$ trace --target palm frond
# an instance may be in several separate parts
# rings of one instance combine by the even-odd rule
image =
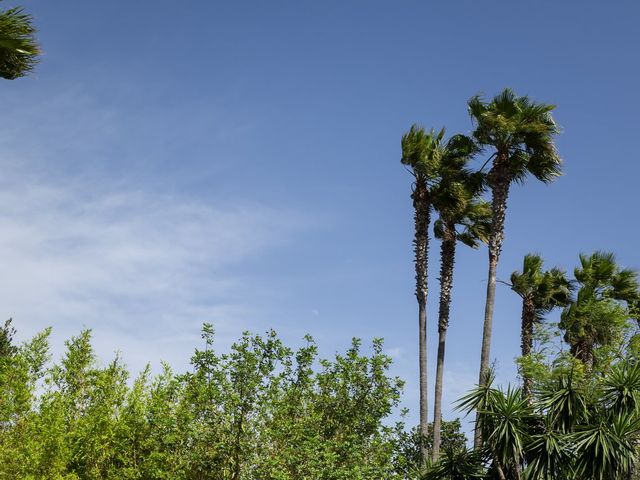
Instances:
[[[31,72],[36,64],[40,49],[35,37],[36,30],[33,24],[31,15],[25,14],[20,6],[0,12],[0,76],[6,79],[13,79],[24,76]]]

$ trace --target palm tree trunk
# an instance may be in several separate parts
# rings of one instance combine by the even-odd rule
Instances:
[[[485,386],[489,369],[493,315],[495,298],[496,278],[497,268],[504,238],[504,228],[510,182],[508,167],[508,155],[499,153],[488,176],[488,181],[492,191],[492,228],[488,246],[489,258],[489,266],[485,309],[479,378],[479,385]],[[481,433],[476,421],[474,440],[474,448],[479,449],[482,443]]]
[[[570,345],[570,352],[573,357],[579,360],[584,364],[587,371],[591,371],[594,362],[593,347],[591,343],[585,340],[580,340]]]
[[[427,300],[428,242],[429,238],[428,234],[431,206],[428,201],[426,186],[417,183],[416,189],[412,195],[415,213],[414,217],[415,223],[415,235],[414,244],[415,262],[416,296],[419,308],[419,366],[420,410],[421,459],[422,465],[426,463],[428,455],[426,441],[428,434],[428,383],[427,360]]]
[[[535,308],[533,300],[530,296],[525,296],[523,299],[522,315],[521,322],[521,354],[523,358],[531,354],[533,346],[533,330],[535,319]],[[532,379],[528,376],[526,372],[523,372],[523,397],[530,398],[532,391]]]
[[[445,356],[446,334],[449,322],[452,286],[455,257],[456,240],[454,227],[450,225],[445,225],[445,229],[441,247],[440,293],[438,328],[439,335],[435,390],[433,432],[433,460],[438,461],[441,442],[442,403],[443,387],[443,377]]]

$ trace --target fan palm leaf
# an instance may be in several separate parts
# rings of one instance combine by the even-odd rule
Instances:
[[[31,16],[23,12],[22,8],[16,7],[0,12],[0,76],[6,79],[14,79],[26,75],[32,71],[37,61],[40,49],[35,37],[36,30],[33,25]]]

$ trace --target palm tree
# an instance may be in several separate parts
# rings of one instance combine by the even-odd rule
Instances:
[[[636,272],[629,269],[622,269],[617,265],[615,257],[612,253],[596,252],[591,255],[580,254],[580,266],[575,269],[574,273],[578,289],[577,294],[563,311],[559,326],[564,332],[564,339],[570,346],[571,355],[583,362],[589,370],[594,364],[596,347],[610,345],[622,334],[628,320],[634,316],[633,310],[639,296],[639,286]]]
[[[457,241],[476,249],[481,242],[487,242],[489,233],[491,209],[488,203],[477,198],[484,186],[483,175],[478,172],[472,173],[466,169],[466,165],[478,149],[472,140],[459,134],[450,139],[443,153],[440,170],[440,179],[433,192],[433,201],[435,209],[439,214],[439,218],[434,224],[435,237],[441,240],[440,294],[439,307],[438,330],[439,337],[438,346],[435,391],[433,433],[433,449],[432,454],[434,461],[439,458],[441,435],[443,380],[446,342],[446,335],[449,323],[456,245]]]
[[[471,98],[468,103],[469,112],[475,125],[473,135],[479,145],[494,150],[487,162],[493,161],[487,177],[488,185],[492,193],[492,227],[489,242],[489,265],[479,378],[480,386],[485,383],[489,366],[497,267],[504,237],[504,229],[509,189],[513,182],[523,183],[529,173],[545,183],[550,182],[561,173],[561,161],[554,144],[554,137],[559,131],[551,114],[554,106],[532,102],[527,96],[517,96],[510,89],[506,89],[488,103],[478,96]],[[481,444],[480,431],[476,427],[475,443],[476,449]]]
[[[421,460],[424,465],[427,459],[426,439],[428,435],[428,411],[427,344],[427,314],[426,310],[428,287],[427,277],[428,267],[429,228],[432,205],[432,187],[437,178],[443,147],[442,140],[445,133],[444,128],[438,132],[432,130],[427,132],[421,127],[413,125],[409,131],[403,136],[401,141],[402,153],[401,161],[408,169],[415,179],[412,188],[412,198],[414,210],[415,237],[414,241],[416,292],[419,314],[419,372],[420,408]]]
[[[32,23],[32,17],[24,13],[21,7],[16,7],[0,12],[0,77],[7,79],[13,79],[27,75],[35,66],[40,49],[35,37],[35,28]]]
[[[510,288],[522,298],[521,335],[521,354],[524,358],[532,353],[534,325],[542,322],[545,315],[556,307],[565,307],[570,301],[572,287],[564,271],[554,267],[548,271],[543,271],[543,260],[539,255],[529,254],[524,257],[522,272],[512,272]],[[532,380],[525,370],[523,376],[523,394],[529,398],[531,394]]]

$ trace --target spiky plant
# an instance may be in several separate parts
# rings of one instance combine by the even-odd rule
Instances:
[[[443,449],[443,454],[437,463],[428,468],[422,478],[422,480],[469,480],[485,478],[484,470],[482,466],[482,457],[477,452],[463,448],[449,447]]]
[[[528,427],[534,416],[534,410],[527,400],[523,398],[520,389],[510,387],[505,391],[492,387],[493,379],[489,371],[485,382],[460,400],[458,408],[469,413],[477,411],[476,428],[480,430],[483,440],[483,450],[490,462],[491,468],[501,480],[513,479],[521,480],[521,470],[525,455],[525,449],[530,441],[530,435]]]

